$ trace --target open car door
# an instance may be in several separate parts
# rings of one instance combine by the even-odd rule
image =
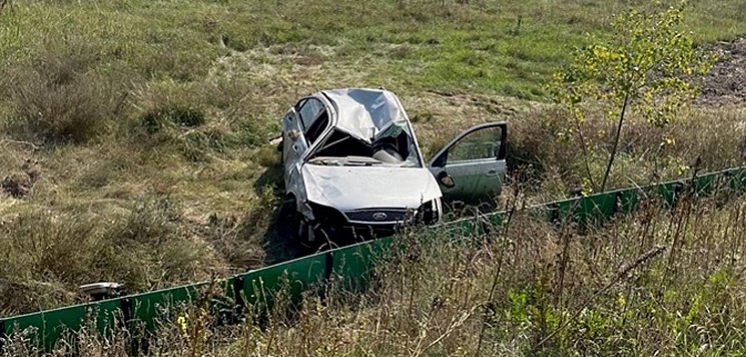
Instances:
[[[459,201],[470,204],[476,204],[486,202],[494,202],[495,197],[500,194],[506,173],[506,164],[507,124],[503,122],[480,124],[463,132],[452,140],[434,156],[429,165],[429,169],[439,183],[444,199],[448,201]]]

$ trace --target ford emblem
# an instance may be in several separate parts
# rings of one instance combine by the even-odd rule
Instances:
[[[378,221],[384,220],[387,218],[387,214],[383,212],[377,212],[372,215],[373,219],[377,220]]]

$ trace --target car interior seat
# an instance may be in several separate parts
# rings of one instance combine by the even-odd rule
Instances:
[[[404,160],[399,152],[396,142],[395,138],[381,138],[374,144],[372,157],[375,159],[384,163],[395,164],[402,164]]]

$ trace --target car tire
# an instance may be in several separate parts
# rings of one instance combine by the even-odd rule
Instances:
[[[314,222],[310,222],[303,220],[299,220],[299,228],[297,237],[299,244],[309,251],[313,251],[314,247],[313,243],[309,241],[309,227],[311,227]]]
[[[299,243],[303,247],[307,249],[314,249],[314,244],[309,241],[308,228],[311,222],[305,222],[300,214],[297,210],[297,206],[295,198],[288,198],[282,203],[278,217],[279,230],[281,235],[287,239],[291,239]]]
[[[292,239],[297,239],[298,235],[300,222],[299,215],[297,211],[296,200],[293,198],[288,198],[283,201],[280,207],[278,214],[278,232],[285,237]]]

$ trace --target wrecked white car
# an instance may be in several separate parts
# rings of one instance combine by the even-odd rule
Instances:
[[[452,140],[426,166],[411,124],[397,96],[391,92],[383,89],[348,88],[321,91],[300,99],[282,119],[282,140],[277,147],[282,153],[286,197],[281,212],[280,224],[291,228],[304,245],[315,245],[346,238],[390,235],[403,225],[417,223],[431,224],[440,221],[443,210],[441,199],[468,200],[475,197],[494,197],[500,193],[506,170],[505,162],[507,129],[505,123],[489,123],[470,128]]]

